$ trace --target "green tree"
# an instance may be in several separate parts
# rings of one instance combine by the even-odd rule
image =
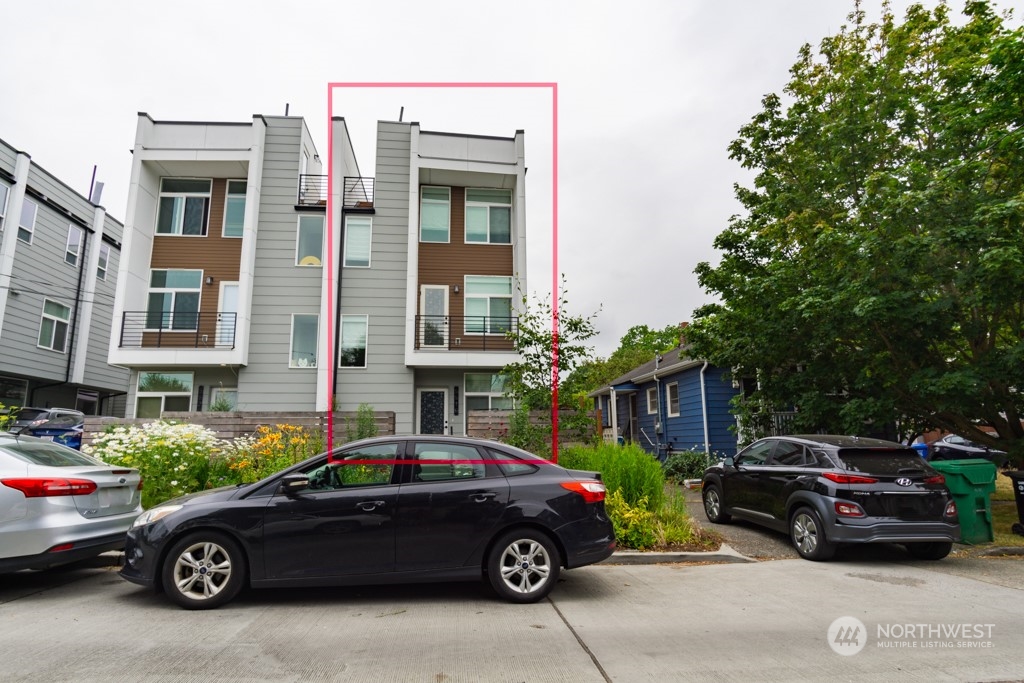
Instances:
[[[880,21],[869,24],[858,3],[840,33],[824,39],[817,54],[804,45],[782,96],[770,94],[730,147],[731,157],[756,173],[753,188],[736,187],[736,195],[745,209],[714,242],[723,255],[718,266],[702,263],[696,269],[701,285],[721,302],[700,308],[689,336],[696,355],[760,380],[751,405],[798,408],[796,428],[862,433],[881,424],[900,423],[905,435],[936,426],[1023,454],[1024,385],[1024,32],[1009,28],[989,1],[966,2],[963,20],[953,21],[945,3],[932,10],[913,5],[899,23],[886,4]],[[996,428],[998,441],[980,429],[982,423]]]
[[[669,325],[659,330],[653,329],[644,324],[632,326],[621,338],[618,347],[605,359],[596,359],[581,363],[567,379],[564,388],[574,396],[583,395],[608,384],[612,380],[653,359],[656,354],[668,351],[676,347],[680,341],[681,328],[676,325]]]

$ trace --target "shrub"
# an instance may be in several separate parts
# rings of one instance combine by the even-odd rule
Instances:
[[[694,449],[683,451],[678,451],[667,457],[663,464],[664,472],[666,479],[679,483],[686,479],[701,479],[709,462],[708,454],[701,450]]]
[[[619,490],[615,490],[605,497],[605,507],[614,529],[617,543],[622,546],[640,550],[647,549],[655,545],[657,539],[654,528],[654,513],[648,509],[646,498],[642,498],[635,506],[630,505]]]
[[[559,463],[562,467],[600,472],[609,493],[619,491],[626,503],[633,507],[640,506],[649,511],[655,511],[661,508],[664,500],[664,476],[659,461],[635,444],[623,446],[611,444],[589,447],[568,447],[561,452]]]
[[[208,486],[210,474],[210,458],[217,455],[224,445],[212,431],[200,425],[159,421],[138,425],[115,427],[100,435],[89,445],[83,446],[82,451],[108,463],[138,469],[143,478],[142,504],[147,508],[186,493],[203,489]]]

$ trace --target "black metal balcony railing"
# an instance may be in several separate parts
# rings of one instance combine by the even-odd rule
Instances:
[[[299,177],[299,183],[297,205],[304,206],[326,206],[328,176],[324,175],[317,175],[301,174]]]
[[[343,208],[349,210],[364,210],[373,209],[374,205],[374,179],[365,177],[344,177],[344,184]]]
[[[416,326],[414,348],[418,350],[483,351],[510,351],[514,349],[512,342],[507,338],[507,332],[518,333],[518,319],[514,317],[452,316],[420,315],[415,318]]]
[[[235,345],[237,312],[201,312],[125,311],[122,316],[120,348],[189,348],[232,349]]]

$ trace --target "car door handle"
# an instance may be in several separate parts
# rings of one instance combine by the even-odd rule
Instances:
[[[470,498],[473,502],[482,503],[487,500],[495,498],[497,494],[494,492],[480,492],[478,493],[470,494]]]
[[[372,501],[364,501],[357,503],[357,507],[364,511],[371,511],[377,508],[385,505],[385,501],[381,500],[376,500]]]

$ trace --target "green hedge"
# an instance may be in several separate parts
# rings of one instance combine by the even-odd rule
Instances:
[[[654,512],[662,508],[664,501],[664,475],[659,461],[635,444],[624,445],[604,444],[599,446],[580,446],[568,447],[560,451],[558,464],[566,468],[600,472],[609,494],[619,491],[625,503],[632,507],[639,507]]]

